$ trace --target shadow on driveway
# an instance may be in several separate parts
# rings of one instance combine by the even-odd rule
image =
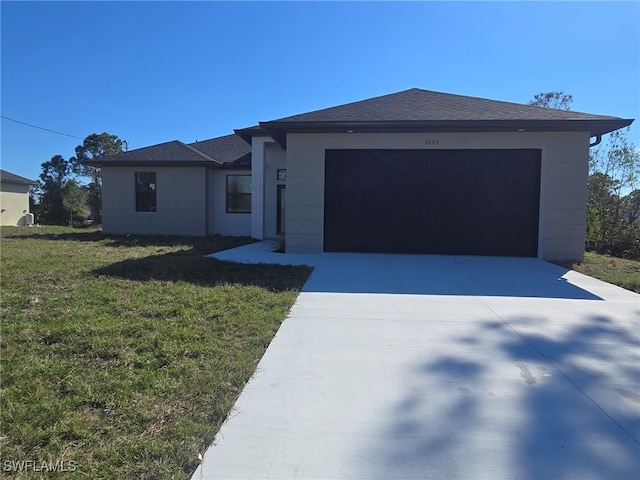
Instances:
[[[474,323],[464,335],[453,338],[447,348],[468,352],[462,357],[442,353],[421,364],[414,365],[400,400],[381,414],[387,427],[366,434],[375,441],[362,443],[371,461],[372,478],[511,478],[525,480],[550,479],[575,479],[630,480],[640,478],[640,337],[637,331],[621,329],[612,318],[597,314],[553,339],[541,327],[540,332],[518,333],[519,325],[533,325],[538,321],[535,317],[514,319],[513,325],[492,321]],[[493,352],[489,358],[484,355],[488,348]]]
[[[323,254],[303,291],[308,292],[401,294],[428,295],[458,295],[579,299],[584,300],[603,300],[599,296],[570,283],[563,276],[570,270],[533,258],[454,256],[411,255],[332,254]]]

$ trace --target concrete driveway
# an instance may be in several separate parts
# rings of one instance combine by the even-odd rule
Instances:
[[[640,473],[640,295],[535,259],[444,256],[326,254],[298,258],[317,267],[226,421],[192,479],[639,479]],[[221,253],[220,258],[248,261],[281,261],[257,244]]]

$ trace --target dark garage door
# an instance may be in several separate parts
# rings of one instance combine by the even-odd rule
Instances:
[[[325,160],[325,198],[324,251],[456,254],[517,256],[536,256],[539,208],[540,150],[327,150]]]

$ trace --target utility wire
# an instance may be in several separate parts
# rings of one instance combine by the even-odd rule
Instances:
[[[1,118],[15,122],[21,124],[34,128],[39,129],[53,133],[69,137],[76,138],[76,139],[85,140],[82,138],[77,136],[64,133],[49,129],[24,122],[7,117],[3,115],[0,115]]]

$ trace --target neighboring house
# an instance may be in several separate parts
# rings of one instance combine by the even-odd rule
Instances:
[[[597,144],[603,135],[631,124],[633,120],[503,102],[415,89],[266,122],[247,128],[235,130],[235,134],[189,144],[173,141],[94,160],[89,163],[103,168],[103,228],[106,233],[178,234],[199,235],[245,235],[260,239],[285,234],[287,253],[336,251],[528,256],[557,261],[581,260],[584,252],[587,193],[588,152],[592,136]]]
[[[14,226],[27,224],[27,215],[30,209],[29,204],[29,187],[38,183],[25,178],[11,173],[4,170],[0,170],[0,225],[6,226],[10,225]]]

